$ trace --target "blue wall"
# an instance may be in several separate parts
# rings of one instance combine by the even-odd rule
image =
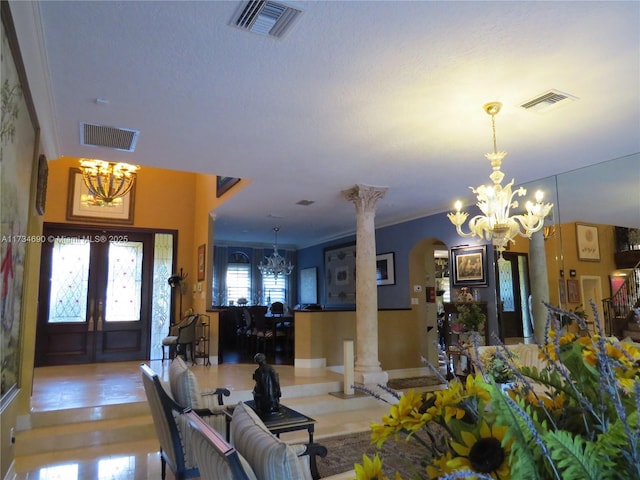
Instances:
[[[445,212],[382,228],[376,229],[376,248],[377,254],[392,252],[395,254],[395,285],[378,287],[378,300],[380,309],[405,309],[411,307],[409,277],[409,254],[412,248],[420,241],[426,238],[433,238],[441,240],[448,248],[464,245],[479,245],[475,238],[463,238],[457,235],[455,228],[448,219]],[[318,297],[319,303],[324,304],[325,295],[324,282],[325,275],[324,266],[324,248],[349,243],[355,243],[355,234],[335,241],[302,249],[297,252],[297,268],[318,267]],[[495,279],[493,250],[490,245],[487,249],[488,279],[488,287],[480,289],[482,301],[488,301],[489,317],[495,319],[496,315],[495,304]]]

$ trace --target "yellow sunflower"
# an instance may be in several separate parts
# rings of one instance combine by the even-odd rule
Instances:
[[[440,390],[435,393],[435,402],[432,415],[435,417],[440,416],[444,416],[445,423],[454,417],[458,419],[463,418],[466,412],[459,406],[464,394],[462,382],[455,380],[449,383],[448,388],[444,390]],[[426,413],[430,413],[429,409]]]
[[[416,431],[422,428],[425,424],[419,411],[423,403],[423,398],[421,394],[417,393],[413,390],[410,390],[401,396],[397,404],[393,405],[390,409],[389,415],[382,416],[383,424],[375,423],[371,424],[372,433],[371,437],[372,443],[376,443],[378,448],[393,434],[397,434],[402,431]]]
[[[487,385],[479,374],[478,376],[468,375],[466,379],[466,397],[476,397],[486,403],[489,403],[491,399],[491,392],[487,389]]]
[[[509,463],[510,449],[512,440],[503,445],[503,440],[508,428],[494,425],[489,425],[486,421],[482,421],[477,437],[473,432],[461,431],[461,443],[452,441],[451,446],[457,455],[447,462],[446,466],[452,470],[470,469],[475,472],[482,473],[504,480],[511,478]]]
[[[452,472],[453,470],[448,467],[448,463],[453,459],[451,452],[446,452],[445,454],[439,457],[432,459],[430,464],[426,465],[426,471],[430,479],[436,479],[444,475]]]
[[[554,361],[558,360],[555,349],[554,340],[557,333],[553,330],[549,332],[549,342],[542,347],[548,354],[551,360]],[[573,343],[578,337],[573,333],[567,333],[560,337],[558,341],[560,347]],[[546,359],[544,354],[541,350],[537,356],[541,359]]]
[[[356,476],[356,480],[390,480],[389,477],[383,476],[382,471],[382,462],[377,453],[375,454],[372,460],[367,455],[363,455],[363,461],[362,465],[358,464],[354,465]],[[393,480],[403,480],[400,474],[396,472]]]
[[[362,464],[356,464],[354,465],[356,476],[356,480],[383,480],[382,469],[382,462],[377,453],[372,459],[365,454],[362,458]]]

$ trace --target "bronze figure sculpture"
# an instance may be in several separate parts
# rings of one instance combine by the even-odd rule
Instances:
[[[257,353],[254,357],[254,361],[260,366],[254,371],[253,378],[255,382],[253,393],[256,411],[261,416],[265,416],[279,412],[280,408],[279,400],[281,396],[279,377],[274,368],[266,363],[266,356],[262,353]]]

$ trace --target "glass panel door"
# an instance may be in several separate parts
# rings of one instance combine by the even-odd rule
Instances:
[[[105,322],[130,321],[140,321],[142,270],[143,246],[142,242],[109,242],[108,253],[109,262],[108,267],[108,276],[106,296],[106,313]]]
[[[40,303],[36,344],[36,366],[148,359],[150,331],[149,323],[152,282],[152,263],[143,261],[146,253],[150,258],[153,250],[153,233],[102,231],[97,236],[93,230],[60,228],[45,228],[45,237],[51,240],[43,244],[41,266]]]
[[[86,322],[90,250],[90,244],[88,240],[72,241],[64,241],[73,239],[55,238],[53,246],[52,266],[50,296],[49,323]]]

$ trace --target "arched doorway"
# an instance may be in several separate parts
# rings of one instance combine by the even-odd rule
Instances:
[[[448,252],[448,247],[441,240],[433,238],[419,240],[409,252],[409,285],[412,308],[415,312],[418,320],[417,324],[420,337],[420,351],[432,365],[438,365],[438,305],[448,288],[444,275],[448,269],[444,265],[436,266],[436,251],[438,251],[438,258],[443,258],[443,252]]]

